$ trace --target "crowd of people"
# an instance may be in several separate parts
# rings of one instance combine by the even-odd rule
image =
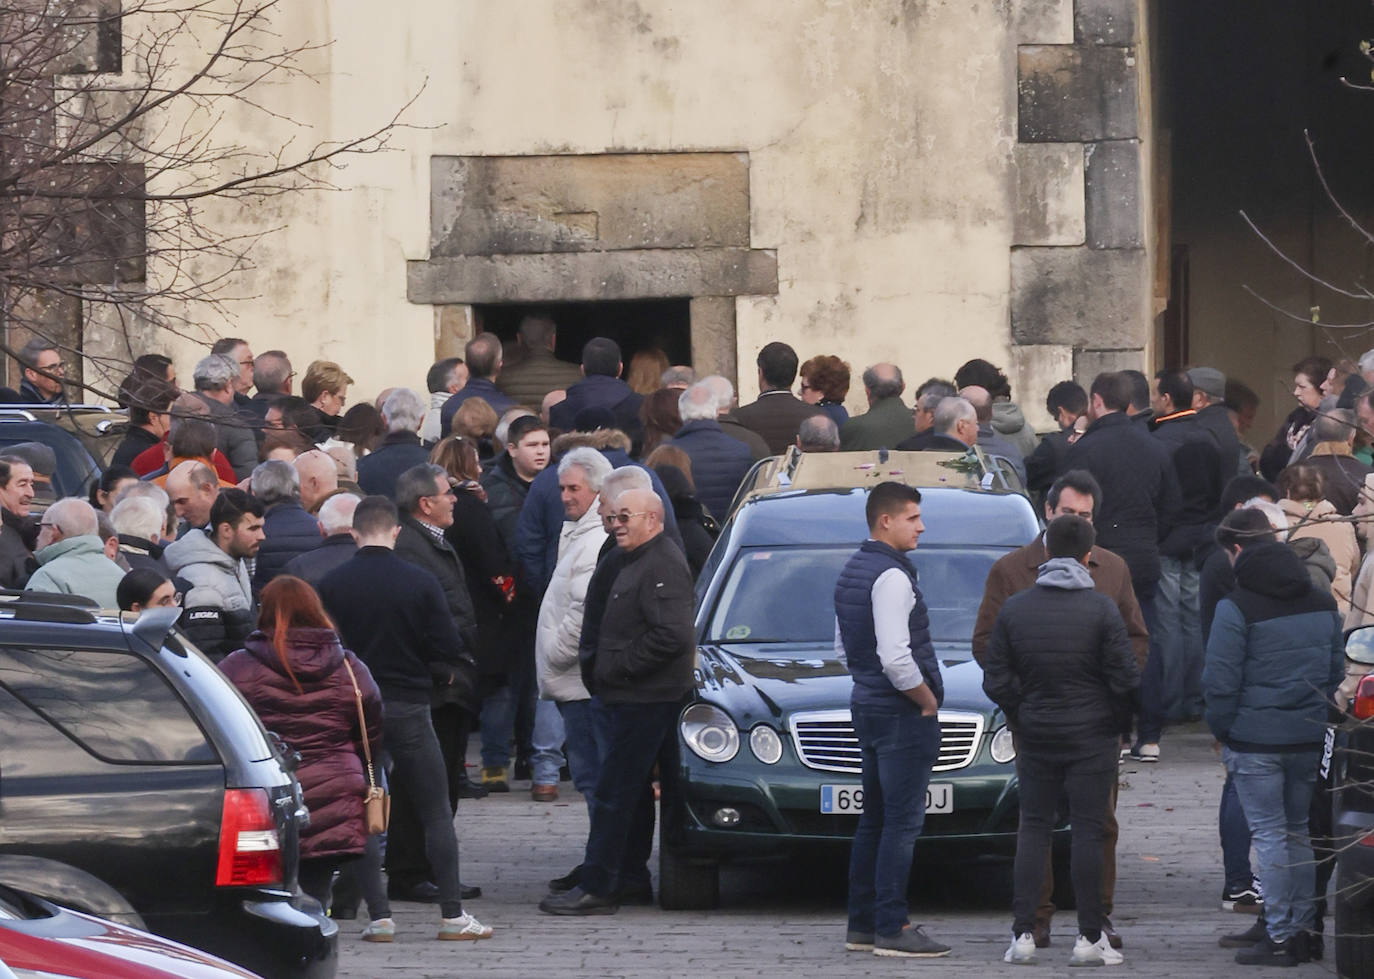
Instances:
[[[1259,398],[1212,367],[1102,373],[1087,390],[1067,379],[1045,394],[1058,430],[1041,438],[1027,422],[1003,370],[979,358],[908,393],[899,365],[876,363],[860,373],[867,412],[848,415],[851,366],[833,354],[801,359],[781,341],[757,352],[758,399],[738,406],[733,383],[641,350],[627,367],[614,340],[590,339],[576,365],[556,358],[556,324],[530,315],[509,344],[486,332],[428,370],[425,393],[397,386],[348,408],[351,379],[339,364],[316,360],[298,377],[287,354],[224,338],[195,367],[184,393],[166,356],[140,356],[118,392],[131,424],[88,499],[57,499],[34,521],[29,509],[54,472],[50,449],[18,445],[0,456],[0,586],[75,595],[127,611],[180,606],[180,626],[303,758],[298,774],[313,818],[302,842],[301,887],[342,919],[368,905],[367,941],[393,941],[392,898],[439,903],[441,940],[476,940],[493,934],[463,909],[481,890],[461,882],[453,815],[459,802],[528,782],[533,801],[554,802],[566,776],[589,803],[589,832],[582,863],[552,881],[540,909],[552,914],[603,914],[654,898],[648,870],[656,791],[668,792],[677,769],[676,713],[694,685],[693,584],[750,468],[769,454],[873,450],[981,452],[1026,487],[1049,521],[1046,533],[992,567],[972,640],[990,695],[1016,732],[1021,801],[1011,962],[1029,962],[1050,940],[1048,840],[1062,796],[1071,816],[1082,965],[1122,961],[1112,921],[1117,749],[1140,763],[1158,763],[1166,724],[1206,717],[1228,771],[1219,807],[1226,909],[1261,911],[1256,928],[1229,938],[1242,962],[1319,957],[1327,858],[1310,874],[1312,839],[1329,858],[1329,794],[1315,789],[1328,699],[1347,694],[1340,628],[1373,622],[1374,561],[1361,556],[1374,508],[1374,350],[1352,365],[1308,357],[1294,367],[1296,406],[1260,451],[1245,444]],[[837,647],[855,677],[853,711],[868,798],[924,799],[920,779],[891,777],[891,757],[921,768],[938,748],[939,667],[931,652],[918,581],[902,556],[920,537],[919,493],[893,484],[870,493],[868,540],[836,587]],[[913,800],[906,818],[885,827],[879,806],[866,808],[854,849],[848,946],[900,956],[949,952],[905,920],[905,884],[921,806]],[[23,397],[37,404],[64,399],[60,352],[37,341],[24,351]],[[361,827],[364,788],[389,780],[393,812],[385,843]],[[467,777],[467,740],[480,731],[480,777]]]

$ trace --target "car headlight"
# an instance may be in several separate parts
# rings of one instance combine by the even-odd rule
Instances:
[[[698,703],[691,706],[683,713],[680,723],[681,734],[688,747],[702,759],[712,762],[727,762],[735,756],[740,746],[739,732],[729,715],[719,708],[709,704]]]
[[[1012,734],[1008,726],[1001,726],[992,737],[990,747],[990,752],[993,760],[1000,764],[1005,764],[1013,761],[1017,755]]]
[[[750,731],[749,742],[751,750],[758,760],[769,765],[775,764],[782,758],[783,748],[781,739],[774,729],[765,724],[758,724]]]

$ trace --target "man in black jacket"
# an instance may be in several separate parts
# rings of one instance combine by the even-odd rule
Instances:
[[[1123,558],[1131,572],[1132,584],[1151,636],[1150,659],[1161,655],[1153,638],[1157,629],[1154,598],[1161,572],[1159,543],[1169,536],[1179,507],[1179,485],[1167,450],[1151,436],[1146,426],[1125,413],[1132,402],[1133,383],[1123,372],[1098,374],[1090,388],[1090,426],[1064,456],[1065,469],[1085,469],[1096,478],[1102,490],[1102,504],[1094,524],[1100,529],[1098,544]],[[1159,759],[1158,743],[1163,724],[1162,706],[1148,687],[1143,692],[1133,752],[1137,757]]]
[[[399,388],[391,392],[383,403],[382,412],[388,427],[388,433],[376,450],[360,459],[357,466],[359,487],[366,493],[383,495],[396,499],[397,481],[401,473],[428,461],[429,453],[421,443],[418,433],[425,411],[425,403],[416,392],[406,388]]]
[[[615,516],[617,545],[626,551],[626,562],[613,583],[600,628],[594,672],[594,710],[599,710],[607,748],[591,807],[591,825],[578,887],[546,897],[539,905],[543,912],[560,915],[612,914],[618,910],[623,889],[638,899],[648,881],[621,881],[621,868],[651,850],[654,818],[653,767],[658,763],[664,799],[671,795],[679,764],[675,726],[683,700],[692,691],[695,648],[693,581],[682,550],[663,535],[663,505],[654,491],[628,490],[618,497]]]
[[[1103,824],[1116,774],[1119,736],[1129,718],[1139,675],[1124,622],[1114,600],[1096,591],[1087,566],[1095,537],[1092,524],[1078,516],[1061,516],[1052,521],[1046,531],[1047,561],[1042,565],[1035,586],[1008,599],[1000,610],[983,664],[985,693],[1004,710],[1016,738],[1016,765],[1021,797],[1015,866],[1013,941],[1003,961],[1023,965],[1035,961],[1034,923],[1059,798],[1067,795],[1072,832],[1072,874],[1080,934],[1071,956],[1070,965],[1118,964],[1123,960],[1103,932],[1101,893]]]
[[[464,646],[439,584],[433,575],[392,553],[400,528],[394,503],[384,497],[371,495],[358,504],[352,523],[360,549],[353,558],[324,577],[319,593],[345,644],[366,663],[380,689],[384,706],[384,742],[394,765],[391,775],[393,792],[400,788],[411,798],[423,828],[424,848],[435,874],[442,917],[440,939],[471,940],[491,937],[492,932],[462,910],[458,844],[453,828],[453,814],[445,790],[444,761],[430,718],[430,701],[436,674],[451,678],[465,668],[460,655]],[[386,941],[393,932],[386,892],[380,888],[381,862],[376,837],[372,837],[365,855],[363,873],[369,907],[376,916],[364,938]],[[394,824],[388,840],[393,848],[400,837]]]
[[[33,551],[37,536],[36,522],[29,517],[29,508],[35,496],[33,470],[27,462],[12,456],[0,457],[0,588],[21,589],[37,566]]]
[[[457,682],[438,684],[431,697],[431,719],[444,760],[448,798],[454,804],[464,775],[467,738],[479,706],[477,696],[478,671],[475,659],[477,636],[476,616],[461,561],[443,533],[453,523],[454,499],[444,468],[426,462],[401,473],[395,484],[400,527],[395,546],[395,555],[435,576],[442,589],[448,611],[462,642],[455,652]],[[388,849],[387,863],[391,896],[423,899],[433,894],[425,856],[417,834],[400,833]],[[393,826],[417,826],[419,817],[405,788],[393,794]]]
[[[345,492],[331,497],[321,505],[318,517],[323,538],[318,547],[292,558],[283,569],[283,573],[301,578],[317,589],[324,577],[357,554],[357,545],[352,533],[352,520],[361,497]]]

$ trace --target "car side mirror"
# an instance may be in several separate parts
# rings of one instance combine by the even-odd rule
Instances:
[[[1347,659],[1357,664],[1374,668],[1374,626],[1363,626],[1352,630],[1346,634],[1345,647],[1345,654]]]

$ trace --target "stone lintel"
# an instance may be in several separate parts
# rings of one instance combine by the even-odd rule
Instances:
[[[515,302],[593,301],[776,294],[778,290],[776,251],[722,247],[715,249],[624,250],[605,252],[449,257],[407,262],[407,295],[411,303],[440,305]]]

